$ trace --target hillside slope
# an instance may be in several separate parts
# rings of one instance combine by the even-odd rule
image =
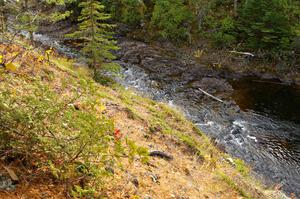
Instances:
[[[127,90],[116,84],[109,87],[103,86],[93,81],[89,72],[85,67],[80,67],[71,60],[53,54],[48,62],[41,52],[29,50],[23,40],[22,44],[8,46],[6,50],[5,59],[13,58],[18,52],[19,54],[13,63],[17,68],[1,68],[0,79],[1,99],[0,114],[7,110],[25,110],[29,112],[44,106],[55,106],[54,99],[58,102],[67,101],[66,106],[73,106],[82,113],[101,115],[114,123],[115,132],[105,131],[112,141],[108,143],[108,148],[117,141],[124,143],[125,152],[130,144],[132,146],[129,152],[117,158],[117,164],[108,168],[112,175],[103,175],[101,184],[93,194],[99,198],[181,198],[191,198],[286,198],[277,190],[268,190],[253,178],[249,169],[242,161],[233,159],[216,148],[213,143],[178,111],[168,106],[137,95],[131,90]],[[73,161],[65,161],[63,156],[57,156],[63,158],[45,166],[48,156],[44,155],[42,150],[35,150],[36,145],[27,145],[17,139],[26,139],[22,135],[10,137],[10,147],[1,141],[0,152],[1,157],[0,183],[5,184],[5,179],[12,177],[12,173],[17,174],[16,188],[8,191],[0,190],[0,198],[66,198],[70,196],[70,176],[62,178],[52,169],[51,165],[68,164]],[[15,124],[14,130],[2,123],[1,130],[9,135],[18,132],[26,134],[26,130],[30,131],[32,127],[20,127],[22,124]],[[60,132],[69,133],[62,128],[68,125],[59,120],[63,113],[52,120],[58,123],[48,124],[46,120],[42,125],[49,125]],[[39,98],[39,90],[47,89],[47,93],[53,93],[57,97]],[[27,104],[17,102],[29,96],[33,99],[33,108],[29,109]],[[32,154],[12,153],[15,149],[20,152],[21,148],[34,150]],[[150,151],[148,155],[144,155],[137,152],[140,146]],[[4,106],[8,100],[11,104],[18,103],[16,107],[10,109]],[[88,153],[84,158],[97,158],[97,153]],[[136,154],[129,156],[133,148],[137,149]],[[78,118],[72,116],[71,120],[76,122]],[[80,181],[71,185],[83,185]],[[0,117],[1,122],[8,118]],[[32,158],[29,163],[26,155]],[[2,52],[5,46],[1,45],[0,49]],[[81,95],[75,99],[70,96]],[[93,104],[94,109],[90,108],[90,104]],[[62,133],[61,137],[67,136]],[[56,148],[55,144],[50,146]],[[20,150],[16,149],[20,146]]]

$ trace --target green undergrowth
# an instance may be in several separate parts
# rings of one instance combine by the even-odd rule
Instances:
[[[69,68],[72,63],[62,59],[52,59],[52,64],[44,63],[39,66],[32,66],[32,71],[28,72],[25,67],[14,73],[1,69],[0,74],[1,81],[0,86],[1,91],[0,96],[0,155],[5,164],[10,164],[18,162],[25,166],[22,176],[29,176],[32,171],[36,172],[35,176],[48,175],[58,181],[67,185],[67,191],[74,197],[99,197],[99,191],[105,182],[113,175],[112,170],[116,167],[120,167],[120,158],[125,158],[132,160],[137,158],[144,162],[148,162],[148,152],[146,148],[137,145],[128,138],[121,140],[113,121],[103,113],[106,108],[101,99],[111,97],[103,89],[84,73],[78,73]]]

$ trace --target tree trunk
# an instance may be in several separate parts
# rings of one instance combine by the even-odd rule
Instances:
[[[238,15],[238,10],[237,12],[238,6],[238,0],[234,0],[234,16],[237,17]]]

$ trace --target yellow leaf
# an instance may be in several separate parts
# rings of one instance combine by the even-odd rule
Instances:
[[[46,50],[46,54],[49,55],[51,54],[53,50],[52,51],[52,46],[50,49]]]
[[[197,58],[201,58],[204,52],[203,50],[199,50],[199,49],[194,52],[194,57]]]
[[[16,65],[12,63],[7,63],[9,64],[5,64],[5,68],[10,71],[15,72],[17,69]]]
[[[39,56],[37,61],[40,62],[41,62],[45,59],[44,58],[43,56]]]
[[[4,56],[0,55],[0,65],[3,61],[3,57]]]
[[[106,106],[102,104],[101,103],[98,107],[97,105],[97,110],[101,112],[105,111],[106,110]]]
[[[18,52],[14,52],[10,55],[13,57],[15,57],[20,53]]]

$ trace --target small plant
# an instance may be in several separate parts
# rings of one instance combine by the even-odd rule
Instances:
[[[236,159],[234,160],[235,166],[240,173],[244,176],[248,176],[250,171],[249,170],[249,169],[245,163],[240,159]]]

